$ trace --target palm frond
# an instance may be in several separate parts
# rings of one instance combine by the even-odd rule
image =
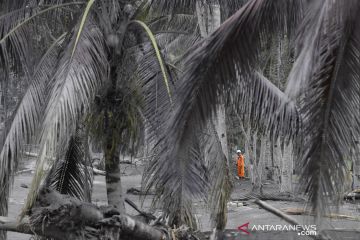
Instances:
[[[196,10],[196,6],[197,2],[203,5],[205,5],[211,7],[219,2],[217,1],[219,0],[175,0],[171,1],[161,0],[151,0],[150,5],[150,6],[155,13],[160,12],[160,13],[173,15],[179,13],[188,13],[193,14]]]
[[[335,200],[342,195],[344,184],[338,184],[346,182],[346,168],[345,161],[353,144],[353,137],[359,138],[359,117],[358,105],[360,101],[359,68],[360,30],[357,24],[359,17],[357,13],[360,7],[358,1],[326,1],[323,7],[324,14],[321,15],[321,32],[317,35],[314,55],[317,60],[311,68],[307,88],[300,97],[301,114],[303,121],[302,151],[300,155],[302,166],[302,174],[301,181],[305,191],[309,196],[312,207],[319,217],[326,212],[329,201]],[[302,51],[311,51],[311,49],[304,49]],[[310,30],[309,34],[313,34]]]
[[[288,77],[286,90],[286,94],[292,99],[296,99],[308,86],[308,81],[311,77],[312,66],[319,61],[319,57],[315,55],[316,50],[323,26],[323,19],[327,13],[326,9],[326,5],[321,1],[313,1],[306,9],[304,19],[299,27],[296,39],[297,44],[296,49],[298,51],[295,62],[291,71]]]
[[[185,223],[196,229],[196,221],[192,204],[194,199],[206,200],[208,186],[207,181],[206,170],[201,152],[202,150],[199,137],[201,132],[189,132],[189,137],[182,146],[181,153],[181,157],[177,157],[173,161],[169,161],[166,166],[159,162],[157,158],[153,158],[143,176],[143,187],[147,190],[154,185],[157,190],[157,196],[152,203],[160,205],[157,205],[164,211],[164,215],[169,218],[169,224],[181,225]],[[144,103],[143,112],[147,134],[146,135],[146,141],[150,146],[153,154],[157,154],[158,146],[153,146],[160,138],[166,128],[166,116],[172,109],[166,84],[163,79],[163,74],[155,55],[154,49],[151,44],[145,42],[136,52],[138,67],[136,74],[139,83],[142,87],[144,98]],[[179,72],[176,63],[173,67],[170,63],[174,60],[169,54],[175,54],[180,49],[176,49],[168,45],[173,44],[173,38],[162,37],[158,35],[159,51],[163,60],[170,87],[174,97],[176,97],[176,90],[175,88]],[[183,42],[177,45],[182,47]]]
[[[151,0],[150,5],[150,6],[155,13],[159,12],[162,13],[167,14],[174,15],[178,13],[188,13],[192,14],[195,10],[196,4],[196,0],[177,0],[173,1],[159,0]]]
[[[73,57],[75,52],[77,48],[77,45],[81,36],[83,30],[88,16],[91,8],[94,3],[95,0],[89,0],[88,4],[87,4],[80,22],[79,29],[76,35],[76,37],[75,41],[71,55],[71,59]]]
[[[159,158],[155,157],[150,162],[146,171],[144,171],[143,182],[144,189],[148,192],[152,186],[156,189],[156,196],[153,200],[153,203],[158,205],[164,212],[165,217],[169,218],[169,225],[174,225],[179,226],[186,223],[190,228],[197,229],[197,224],[194,215],[193,202],[196,200],[203,201],[207,199],[208,181],[207,170],[204,161],[202,150],[201,136],[202,132],[197,129],[192,131],[187,132],[187,137],[181,142],[181,146],[177,155],[165,162],[159,162]]]
[[[150,42],[155,51],[156,57],[160,66],[161,72],[162,73],[164,82],[169,96],[171,102],[172,100],[172,96],[171,98],[172,93],[171,92],[169,83],[165,67],[158,45],[154,36],[152,32],[148,26],[145,23],[138,20],[135,20],[131,23],[135,23],[141,26],[146,32],[150,40]]]
[[[30,28],[22,28],[20,27],[16,28],[19,22],[24,21],[29,14],[33,14],[36,10],[27,8],[21,8],[5,13],[0,16],[0,62],[3,69],[9,73],[13,69],[19,73],[23,68],[27,74],[32,74],[28,72],[29,66],[29,48],[30,50],[29,41],[29,32]],[[17,28],[17,31],[13,30]]]
[[[196,17],[192,14],[176,14],[174,15],[161,15],[157,17],[150,16],[152,17],[152,18],[145,22],[154,33],[156,34],[160,32],[164,32],[185,33],[193,33],[197,26],[197,21]]]
[[[4,25],[1,27],[5,28],[8,27],[7,31],[4,31],[4,36],[0,39],[0,43],[2,43],[13,34],[19,30],[26,24],[30,22],[35,18],[50,11],[52,11],[62,7],[65,7],[71,5],[75,5],[84,4],[82,3],[66,3],[68,4],[64,4],[51,6],[43,10],[36,12],[30,16],[28,16],[30,10],[26,8],[22,10],[21,8],[20,10],[10,13],[6,14],[6,16],[3,20],[6,20],[5,23],[9,23],[9,18],[7,18],[7,16],[14,18],[15,15],[16,20],[19,20],[19,13],[21,21],[15,21],[17,22],[10,24],[12,25]],[[88,13],[89,8],[93,5],[93,1],[90,0],[84,13]],[[80,26],[82,26],[83,22],[82,23],[81,21]],[[14,25],[11,24],[16,24]]]
[[[193,14],[196,10],[196,5],[199,4],[210,8],[210,12],[212,12],[212,8],[217,5],[219,5],[221,9],[221,14],[223,21],[232,15],[250,0],[175,0],[171,1],[161,0],[152,0],[149,6],[153,8],[152,14],[157,13],[168,14],[172,15],[180,13],[188,13]]]
[[[5,13],[0,16],[0,63],[4,66],[7,71],[12,68],[18,71],[22,70],[30,76],[32,74],[30,60],[29,56],[33,56],[32,52],[32,41],[29,41],[31,34],[39,30],[35,27],[44,24],[40,21],[40,17],[46,15],[50,17],[56,16],[63,12],[63,8],[75,5],[80,5],[85,4],[80,2],[71,2],[73,3],[68,3],[53,5],[43,9],[39,6],[23,6]],[[48,14],[52,12],[52,16]]]
[[[0,160],[0,176],[2,176],[0,183],[3,187],[0,191],[0,215],[7,215],[7,201],[11,179],[14,175],[18,162],[21,156],[21,152],[23,148],[23,144],[31,140],[40,124],[42,117],[43,109],[45,105],[47,93],[46,94],[47,86],[51,79],[51,75],[55,68],[59,54],[59,50],[64,39],[64,35],[62,35],[49,48],[36,68],[34,73],[33,80],[18,106],[16,111],[14,114],[11,125],[6,133],[5,141],[1,147]]]
[[[221,8],[221,15],[222,19],[226,19],[232,15],[244,5],[249,0],[218,0],[218,2]]]
[[[86,143],[85,145],[86,138],[84,134],[84,130],[78,128],[75,134],[70,139],[69,143],[67,143],[67,149],[64,156],[62,156],[58,159],[55,162],[48,174],[44,184],[49,187],[61,193],[62,194],[66,194],[77,198],[82,201],[86,201],[91,202],[91,192],[93,179],[93,175],[91,167],[88,163],[89,161],[88,156],[86,156],[85,151]]]
[[[98,16],[102,26],[104,26],[106,30],[106,33],[110,33],[111,31],[110,29],[112,24],[116,23],[118,20],[122,11],[120,2],[115,0],[112,0],[108,1],[96,1],[95,4],[96,4],[95,11],[98,11]]]
[[[5,12],[7,12],[16,9],[24,7],[26,5],[26,1],[18,1],[8,0],[4,0],[0,2],[0,13]]]
[[[208,38],[193,48],[186,64],[188,67],[179,89],[178,107],[176,111],[169,127],[169,133],[174,134],[173,139],[181,139],[181,133],[190,118],[197,117],[199,122],[204,121],[213,111],[216,105],[219,101],[219,95],[237,88],[241,90],[236,80],[240,73],[240,79],[247,79],[251,76],[258,51],[261,37],[265,34],[271,36],[275,31],[283,30],[283,23],[287,22],[287,25],[295,24],[297,17],[295,10],[300,8],[298,5],[299,1],[258,1],[249,1],[243,8],[221,25],[222,26]],[[170,145],[176,148],[177,144],[173,141]],[[261,99],[253,99],[258,100],[260,104]],[[242,104],[246,105],[246,101]]]
[[[78,26],[78,29],[81,25],[84,29],[79,29],[74,33],[65,53],[62,57],[54,77],[55,83],[51,93],[51,97],[47,106],[44,116],[44,121],[40,138],[41,153],[37,163],[37,171],[34,178],[31,191],[34,195],[28,197],[27,208],[31,205],[37,192],[42,176],[43,169],[46,158],[55,156],[58,152],[60,147],[58,143],[68,140],[74,131],[77,123],[79,114],[83,114],[87,112],[91,101],[94,99],[95,93],[101,83],[106,79],[108,66],[104,37],[97,26],[88,21],[83,25],[81,20]],[[78,32],[82,33],[78,39]],[[83,15],[83,18],[87,15]]]
[[[270,81],[259,72],[255,72],[248,77],[244,76],[238,76],[238,87],[233,90],[230,95],[228,101],[235,106],[234,109],[240,116],[247,116],[247,119],[251,119],[251,128],[261,128],[268,133],[275,140],[279,137],[286,137],[286,139],[290,140],[295,138],[299,132],[301,127],[301,121],[297,107],[293,101],[292,101]],[[250,104],[243,104],[247,102]]]
[[[137,63],[137,67],[134,76],[141,90],[143,97],[143,102],[141,111],[145,119],[145,124],[147,127],[146,142],[153,142],[158,140],[166,122],[161,122],[165,119],[165,115],[171,110],[171,100],[169,92],[173,94],[175,91],[174,85],[177,80],[178,74],[178,69],[170,63],[169,55],[166,50],[167,41],[165,41],[158,45],[158,57],[152,43],[147,41],[132,49],[128,54],[134,56]],[[159,54],[161,58],[162,65],[159,64]],[[167,81],[164,81],[164,74],[166,77]]]
[[[159,205],[169,219],[170,224],[180,225],[185,223],[196,229],[196,222],[192,206],[194,199],[206,200],[206,196],[208,187],[206,179],[206,170],[201,152],[202,150],[199,137],[201,133],[197,130],[193,132],[189,132],[189,138],[184,142],[180,151],[181,157],[177,157],[172,161],[167,162],[165,166],[156,158],[153,158],[143,176],[143,187],[147,190],[154,185],[157,190],[157,198],[155,198],[153,203]],[[154,58],[154,49],[148,44],[144,44],[142,50],[137,54],[138,62],[137,77],[140,85],[142,86],[144,98],[144,106],[143,111],[145,119],[146,132],[146,142],[153,148],[152,153],[156,155],[159,146],[152,146],[157,142],[164,132],[166,128],[165,116],[172,110],[171,101],[170,103],[167,89],[162,78],[161,70],[158,63]],[[172,80],[170,85],[176,97],[176,90],[175,88],[179,71],[173,67],[167,64],[167,73]],[[170,60],[164,50],[163,58],[166,63]],[[162,48],[166,48],[166,41],[163,42]],[[190,182],[197,182],[191,186]]]

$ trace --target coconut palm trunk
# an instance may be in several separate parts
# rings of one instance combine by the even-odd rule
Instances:
[[[106,110],[105,119],[105,136],[103,149],[105,158],[106,184],[106,188],[107,194],[108,204],[113,206],[118,209],[121,213],[125,213],[124,199],[121,182],[120,165],[120,159],[119,136],[115,136],[120,133],[116,131],[116,124],[114,120],[111,116],[113,115],[115,94],[114,89],[116,89],[116,78],[117,74],[115,74],[114,68],[111,69],[112,73],[111,75],[112,81],[111,87],[107,91],[107,99],[108,105]]]
[[[112,205],[118,209],[121,213],[125,213],[124,199],[121,182],[120,165],[120,154],[119,147],[115,143],[112,132],[109,130],[106,141],[105,161],[106,179],[106,185],[108,204]]]
[[[111,87],[107,91],[107,96],[106,96],[108,104],[107,108],[107,112],[105,115],[105,130],[106,128],[104,147],[105,162],[106,180],[106,185],[108,204],[113,206],[118,209],[121,213],[125,213],[124,198],[122,190],[120,168],[120,159],[119,136],[115,136],[122,133],[116,130],[116,120],[112,116],[114,113],[116,102],[116,94],[115,90],[117,86],[117,76],[116,66],[112,66],[110,70],[111,83]]]
[[[118,30],[121,33],[113,35],[114,40],[108,39],[108,43],[110,56],[110,73],[109,75],[111,84],[107,90],[106,95],[108,106],[106,106],[107,110],[105,117],[105,128],[106,133],[104,150],[105,160],[106,180],[106,184],[108,204],[112,205],[120,211],[120,213],[125,213],[124,196],[123,197],[120,169],[120,152],[119,139],[124,129],[116,129],[116,119],[114,116],[116,107],[118,103],[116,99],[116,95],[117,83],[120,77],[119,72],[119,68],[123,61],[124,55],[122,50],[122,46],[127,25],[129,20],[127,14],[123,14]],[[119,7],[123,10],[125,4],[123,1]]]

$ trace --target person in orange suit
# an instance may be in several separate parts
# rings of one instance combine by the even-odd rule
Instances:
[[[238,176],[240,179],[244,179],[245,177],[245,172],[244,168],[245,166],[244,161],[244,157],[241,152],[241,150],[237,150],[237,162]]]

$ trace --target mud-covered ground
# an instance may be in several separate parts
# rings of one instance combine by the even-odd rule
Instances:
[[[228,205],[228,216],[227,229],[235,229],[227,233],[227,239],[275,239],[279,240],[284,239],[311,239],[305,236],[300,236],[294,231],[284,232],[276,231],[271,233],[264,231],[251,231],[251,228],[256,225],[288,225],[285,221],[260,208],[249,200],[243,200],[251,188],[249,180],[243,181],[236,181],[231,198],[234,199]],[[29,185],[32,178],[32,173],[24,173],[16,176],[10,199],[9,217],[17,217],[22,208],[28,192],[28,188],[24,188],[24,184]],[[122,182],[124,190],[131,188],[140,188],[142,168],[127,167],[126,171],[122,178]],[[317,229],[322,228],[330,229],[333,228],[360,229],[360,222],[351,220],[327,218],[322,221],[322,226],[317,226]],[[203,202],[195,202],[194,204],[197,218],[199,222],[199,226],[202,231],[211,231],[210,219],[210,215]],[[104,177],[100,176],[96,176],[94,181],[93,202],[99,205],[107,205],[106,193]],[[344,203],[339,209],[339,213],[360,218],[360,207],[359,203]],[[278,209],[299,208],[303,208],[305,203],[289,201],[265,201]],[[344,232],[336,235],[332,233],[332,239],[352,239],[356,240],[360,239],[360,234],[350,233]],[[275,195],[279,195],[277,187],[272,182],[267,182],[264,187],[265,192]],[[8,232],[8,240],[26,240],[31,237],[23,234]],[[300,224],[312,224],[313,217],[299,215],[293,216]],[[138,195],[128,194],[125,196],[140,206],[142,205]],[[238,227],[249,222],[250,235],[237,230]],[[151,201],[151,196],[145,199],[142,206],[143,209],[150,211]],[[132,208],[127,205],[127,211],[130,215],[136,213]]]

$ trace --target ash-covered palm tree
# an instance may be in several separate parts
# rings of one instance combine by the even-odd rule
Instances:
[[[171,103],[171,82],[173,67],[168,67],[158,46],[167,43],[166,32],[158,37],[159,45],[147,25],[156,20],[148,17],[148,1],[91,1],[2,1],[0,23],[0,57],[1,79],[5,82],[9,81],[8,75],[12,72],[22,72],[26,77],[28,87],[13,116],[13,120],[5,133],[5,140],[1,148],[1,175],[0,215],[6,215],[9,187],[25,143],[34,142],[41,144],[36,172],[28,200],[29,207],[32,203],[46,172],[45,166],[57,159],[52,172],[55,175],[47,177],[46,184],[60,191],[74,195],[82,199],[88,199],[83,191],[87,181],[84,170],[75,171],[74,167],[82,168],[86,164],[78,157],[83,157],[81,142],[75,132],[82,125],[92,106],[94,110],[89,122],[96,123],[104,129],[104,147],[107,160],[107,182],[116,184],[108,187],[109,201],[124,211],[123,207],[110,194],[115,186],[119,190],[120,180],[120,169],[112,167],[118,164],[118,150],[133,143],[138,139],[137,133],[145,118],[150,130],[156,129],[155,116]],[[70,163],[74,172],[68,172]],[[70,177],[64,182],[64,176]]]

